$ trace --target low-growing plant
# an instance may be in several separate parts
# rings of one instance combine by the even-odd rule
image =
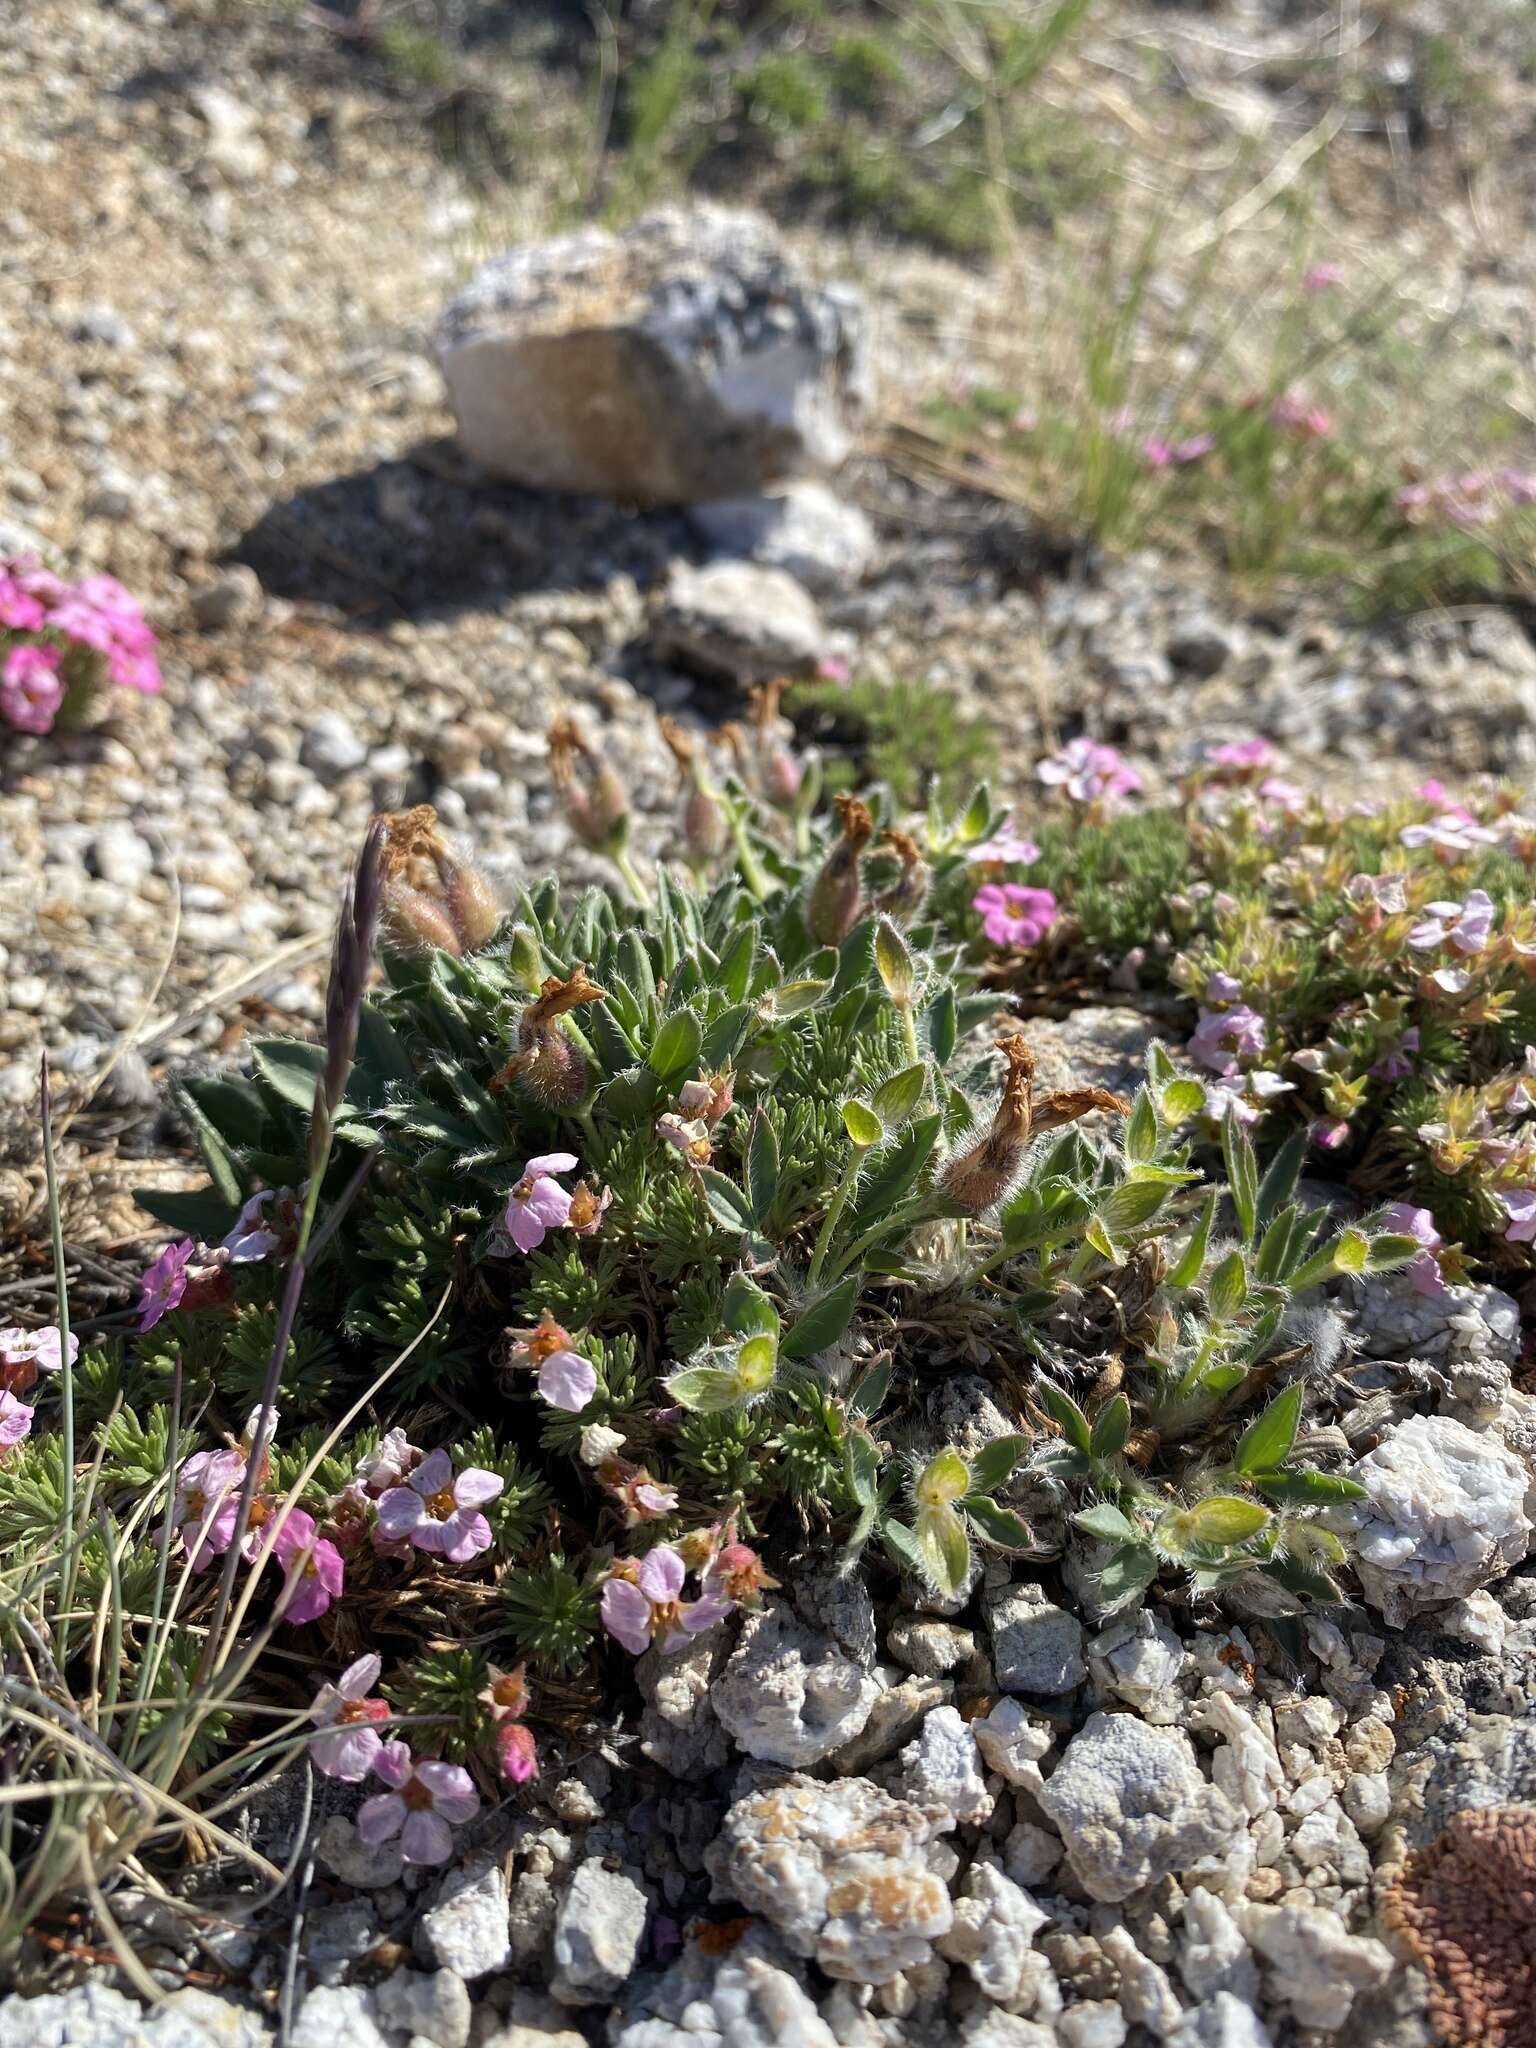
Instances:
[[[0,729],[42,735],[54,730],[73,730],[91,722],[109,682],[152,695],[162,687],[153,636],[135,599],[112,577],[94,574],[70,584],[32,555],[0,557]]]

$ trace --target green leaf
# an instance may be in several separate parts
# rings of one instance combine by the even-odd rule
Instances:
[[[1182,1253],[1168,1275],[1168,1284],[1173,1287],[1190,1288],[1198,1282],[1206,1259],[1217,1206],[1217,1198],[1214,1191],[1208,1195]]]
[[[1139,1533],[1134,1523],[1118,1508],[1104,1501],[1072,1515],[1073,1524],[1098,1540],[1118,1544],[1138,1541]]]
[[[842,1118],[845,1129],[852,1143],[862,1151],[867,1151],[881,1142],[886,1134],[880,1118],[868,1105],[851,1097],[842,1104]]]
[[[1121,1391],[1108,1402],[1094,1421],[1090,1444],[1090,1451],[1095,1460],[1103,1461],[1117,1456],[1123,1448],[1129,1435],[1131,1422],[1131,1406],[1127,1396]]]
[[[964,1520],[952,1506],[927,1511],[919,1516],[914,1531],[919,1552],[924,1562],[926,1574],[939,1593],[953,1597],[964,1588],[970,1565],[970,1543]]]
[[[913,1532],[900,1522],[889,1519],[883,1528],[882,1539],[897,1568],[926,1583],[930,1576],[927,1561]]]
[[[969,1460],[971,1492],[989,1494],[1007,1480],[1027,1453],[1031,1441],[1025,1435],[1009,1435],[991,1441]]]
[[[1223,1259],[1212,1274],[1207,1291],[1210,1312],[1214,1321],[1226,1323],[1240,1313],[1248,1297],[1248,1283],[1242,1252],[1235,1249]]]
[[[774,1304],[761,1287],[746,1273],[736,1272],[727,1285],[723,1301],[722,1314],[726,1328],[739,1338],[766,1334],[777,1341],[780,1331],[780,1316]]]
[[[1089,1221],[1084,1231],[1084,1239],[1089,1247],[1112,1264],[1118,1266],[1123,1263],[1123,1255],[1099,1216],[1094,1216]]]
[[[1136,1163],[1150,1162],[1156,1155],[1159,1137],[1157,1115],[1149,1088],[1144,1086],[1138,1090],[1131,1114],[1127,1122],[1124,1139],[1124,1152],[1127,1160]]]
[[[1293,1195],[1304,1163],[1309,1139],[1308,1129],[1303,1125],[1290,1136],[1275,1154],[1264,1176],[1258,1192],[1256,1220],[1258,1228],[1263,1229]]]
[[[783,984],[773,991],[766,1005],[770,1015],[777,1019],[794,1018],[815,1007],[826,993],[831,984],[825,980],[804,979]]]
[[[1257,1193],[1257,1164],[1253,1146],[1235,1111],[1229,1107],[1222,1126],[1222,1145],[1229,1187],[1244,1243],[1252,1243],[1255,1233]]]
[[[664,1084],[686,1077],[696,1064],[701,1050],[703,1033],[698,1019],[690,1010],[680,1010],[663,1019],[647,1057],[647,1064]]]
[[[873,950],[876,967],[888,995],[899,1010],[911,1008],[915,981],[915,971],[911,954],[901,934],[888,919],[880,918],[875,927]]]
[[[134,1190],[134,1200],[149,1216],[183,1234],[207,1243],[217,1243],[232,1228],[237,1212],[236,1207],[226,1203],[212,1189],[186,1191],[155,1188]]]
[[[1419,1241],[1405,1234],[1384,1234],[1370,1238],[1364,1270],[1374,1274],[1394,1270],[1412,1261],[1423,1249]]]
[[[754,1223],[762,1225],[772,1210],[779,1188],[780,1164],[778,1141],[773,1126],[760,1106],[753,1113],[744,1163],[744,1180],[748,1207]]]
[[[941,1117],[935,1113],[914,1120],[897,1140],[879,1149],[858,1191],[854,1221],[859,1233],[869,1228],[906,1196],[930,1159],[941,1128]]]
[[[1335,1272],[1357,1275],[1367,1270],[1371,1250],[1370,1241],[1363,1232],[1353,1227],[1349,1227],[1342,1231],[1332,1248],[1332,1263]],[[1420,1249],[1415,1242],[1414,1250]]]
[[[728,1230],[748,1231],[753,1223],[752,1210],[743,1191],[723,1174],[709,1167],[694,1168],[705,1195],[706,1203],[714,1219]]]
[[[753,1005],[741,1004],[723,1011],[705,1027],[699,1054],[699,1065],[710,1071],[722,1069],[732,1063],[741,1049],[757,1014]]]
[[[754,922],[748,921],[741,925],[723,950],[717,975],[718,984],[734,1003],[744,1003],[750,989],[757,948],[757,931]]]
[[[1340,1475],[1308,1470],[1295,1471],[1258,1471],[1251,1474],[1253,1484],[1270,1498],[1287,1505],[1322,1506],[1368,1498],[1367,1489]]]
[[[1233,1469],[1247,1475],[1282,1467],[1293,1446],[1299,1425],[1303,1394],[1302,1383],[1298,1381],[1283,1390],[1243,1432],[1233,1454]]]
[[[953,1056],[958,1036],[956,999],[952,988],[946,986],[925,1013],[924,1021],[929,1049],[941,1070]]]
[[[667,1377],[663,1384],[672,1401],[693,1413],[704,1414],[724,1413],[743,1404],[744,1398],[736,1373],[713,1367],[697,1366],[684,1368]]]
[[[1109,1559],[1097,1580],[1098,1597],[1106,1612],[1111,1613],[1125,1605],[1146,1589],[1157,1576],[1159,1560],[1154,1549],[1148,1543],[1126,1543]]]
[[[324,1068],[326,1054],[323,1046],[295,1040],[268,1040],[255,1043],[251,1048],[254,1068],[259,1077],[283,1102],[308,1114],[312,1109],[317,1081]]]
[[[966,1496],[961,1503],[961,1509],[982,1539],[995,1546],[1012,1550],[1028,1549],[1034,1542],[1033,1532],[1019,1515],[982,1496]]]
[[[191,1128],[208,1171],[215,1193],[236,1211],[242,1205],[246,1190],[238,1165],[220,1132],[195,1098],[183,1087],[172,1091],[178,1107]]]
[[[915,1111],[923,1096],[928,1080],[928,1071],[925,1063],[919,1062],[890,1076],[874,1094],[872,1108],[887,1131],[899,1129]]]
[[[1163,1119],[1172,1127],[1177,1127],[1199,1112],[1204,1107],[1205,1093],[1203,1085],[1191,1077],[1183,1077],[1172,1081],[1162,1090],[1159,1105]]]
[[[877,1414],[888,1393],[891,1379],[891,1364],[887,1361],[874,1366],[866,1372],[850,1396],[847,1405],[850,1416],[868,1421]]]
[[[1086,1417],[1070,1395],[1050,1381],[1041,1379],[1035,1390],[1042,1404],[1061,1429],[1066,1442],[1086,1456],[1091,1455],[1091,1429]]]
[[[1099,1207],[1097,1220],[1110,1238],[1117,1243],[1128,1233],[1152,1220],[1168,1199],[1171,1187],[1157,1180],[1138,1180],[1125,1182],[1113,1189]]]
[[[851,1318],[860,1287],[860,1276],[853,1273],[808,1305],[781,1341],[781,1355],[788,1360],[801,1360],[813,1356],[836,1342],[845,1331]]]
[[[1270,1519],[1270,1511],[1261,1503],[1234,1495],[1212,1494],[1182,1514],[1182,1526],[1188,1538],[1200,1544],[1224,1547],[1247,1541],[1262,1530]]]
[[[850,1487],[856,1501],[866,1507],[877,1500],[880,1463],[880,1451],[874,1440],[863,1430],[849,1431],[847,1442],[847,1456]]]
[[[984,782],[975,790],[959,823],[958,831],[961,841],[969,846],[985,838],[992,819],[992,802],[988,786]]]
[[[766,1392],[774,1380],[777,1361],[777,1331],[750,1336],[737,1350],[735,1377],[738,1386],[745,1394],[754,1395]]]

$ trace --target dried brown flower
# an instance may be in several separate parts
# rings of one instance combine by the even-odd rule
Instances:
[[[593,983],[580,966],[566,980],[552,975],[544,980],[538,996],[522,1010],[518,1023],[518,1049],[491,1082],[493,1091],[515,1082],[534,1100],[549,1107],[566,1107],[583,1099],[590,1083],[590,1064],[585,1053],[559,1028],[557,1019],[581,1005],[607,1000],[607,992]]]
[[[841,792],[834,797],[843,834],[828,855],[812,885],[807,906],[807,924],[819,944],[837,945],[857,922],[863,902],[860,860],[873,835],[873,819],[866,804]]]
[[[1097,1087],[1053,1092],[1036,1101],[1033,1090],[1036,1060],[1022,1034],[1014,1033],[995,1042],[1008,1064],[1003,1089],[989,1129],[981,1138],[949,1161],[940,1182],[945,1195],[968,1215],[980,1215],[1000,1202],[1012,1190],[1032,1136],[1073,1121],[1095,1109],[1127,1110],[1125,1099]]]
[[[454,855],[441,835],[433,806],[424,803],[402,813],[382,814],[376,821],[383,835],[380,865],[383,884],[383,922],[390,940],[399,950],[412,952],[437,948],[457,954],[474,951],[490,942],[502,916],[491,889],[476,868]]]

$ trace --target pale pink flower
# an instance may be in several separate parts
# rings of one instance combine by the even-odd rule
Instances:
[[[1214,970],[1208,977],[1204,994],[1205,1004],[1234,1003],[1242,996],[1242,984],[1238,979],[1222,970]]]
[[[599,1609],[604,1628],[631,1653],[639,1656],[655,1641],[664,1655],[681,1647],[694,1635],[712,1627],[729,1614],[733,1603],[715,1592],[689,1603],[681,1599],[688,1571],[680,1554],[669,1545],[656,1545],[629,1578],[619,1570],[604,1585]]]
[[[1258,1123],[1263,1115],[1262,1107],[1249,1098],[1242,1076],[1234,1075],[1220,1077],[1205,1086],[1204,1114],[1220,1124],[1230,1112],[1240,1124],[1246,1126]]]
[[[381,1672],[381,1658],[370,1652],[351,1663],[336,1682],[323,1684],[309,1710],[310,1721],[330,1731],[309,1744],[308,1754],[321,1774],[353,1784],[366,1778],[385,1743],[375,1725],[389,1719],[391,1711],[387,1700],[369,1695]]]
[[[1332,261],[1324,261],[1312,265],[1304,274],[1302,281],[1303,289],[1310,294],[1322,293],[1337,287],[1343,280],[1344,273],[1342,265]]]
[[[23,632],[34,631],[43,625],[46,617],[45,607],[38,596],[31,592],[14,572],[14,563],[11,569],[0,567],[0,627]]]
[[[0,1388],[18,1394],[27,1391],[37,1380],[39,1373],[52,1373],[62,1370],[63,1355],[59,1331],[56,1326],[48,1325],[31,1331],[15,1326],[0,1328]],[[78,1360],[80,1339],[72,1332],[69,1338],[68,1360],[71,1366]]]
[[[1429,846],[1438,854],[1457,854],[1469,851],[1478,844],[1497,844],[1497,832],[1476,825],[1464,811],[1450,811],[1440,815],[1431,821],[1407,825],[1399,833],[1400,843],[1411,848]]]
[[[1344,1144],[1350,1134],[1350,1127],[1347,1120],[1329,1119],[1318,1119],[1310,1126],[1310,1134],[1314,1143],[1326,1150],[1335,1150]]]
[[[246,1458],[237,1450],[223,1449],[191,1454],[179,1469],[173,1515],[180,1537],[194,1568],[202,1569],[229,1549],[237,1520],[238,1500],[246,1469]]]
[[[851,672],[848,662],[839,656],[828,655],[818,658],[813,671],[819,679],[845,684],[850,680]]]
[[[48,733],[64,697],[64,684],[58,672],[63,657],[57,648],[24,643],[13,648],[0,665],[0,714],[14,729],[39,735]]]
[[[1332,432],[1332,419],[1325,409],[1312,403],[1300,392],[1292,390],[1283,394],[1275,400],[1271,409],[1271,419],[1276,426],[1296,433],[1303,438],[1327,438]]]
[[[13,1447],[30,1434],[35,1409],[21,1402],[13,1392],[0,1390],[0,1454]]]
[[[1409,1026],[1378,1059],[1371,1068],[1372,1074],[1380,1079],[1393,1080],[1404,1078],[1414,1072],[1414,1060],[1409,1056],[1419,1051],[1420,1033],[1418,1026]]]
[[[1411,1237],[1425,1249],[1404,1269],[1415,1292],[1430,1297],[1444,1294],[1445,1285],[1438,1261],[1433,1255],[1444,1243],[1430,1210],[1405,1203],[1394,1203],[1384,1212],[1384,1220],[1390,1232]]]
[[[1504,1235],[1507,1241],[1529,1243],[1536,1242],[1536,1188],[1525,1187],[1497,1195],[1508,1219]]]
[[[1174,459],[1173,449],[1169,443],[1160,436],[1150,435],[1144,439],[1142,446],[1142,462],[1145,467],[1155,471],[1169,467]]]
[[[993,837],[974,846],[967,851],[966,860],[968,865],[1029,865],[1040,857],[1040,848],[1036,842],[1018,834],[1011,821],[1005,823]]]
[[[406,1477],[422,1460],[424,1453],[410,1442],[403,1428],[395,1427],[387,1432],[374,1452],[357,1463],[354,1476],[369,1496],[375,1497],[402,1483]]]
[[[231,1229],[221,1241],[218,1250],[223,1252],[230,1264],[259,1263],[282,1244],[282,1234],[261,1221],[264,1212],[274,1200],[273,1190],[261,1190],[246,1201]],[[288,1191],[284,1190],[276,1198],[279,1204]]]
[[[343,1592],[344,1564],[340,1551],[330,1540],[318,1536],[316,1522],[305,1510],[290,1509],[278,1525],[269,1547],[286,1579],[293,1575],[293,1584],[278,1610],[281,1620],[297,1626],[320,1617]]]
[[[1051,891],[1010,883],[987,883],[977,890],[971,905],[982,917],[984,934],[996,945],[1027,947],[1037,943],[1055,920],[1057,913],[1056,899]]]
[[[1209,764],[1241,771],[1257,771],[1268,767],[1274,759],[1274,747],[1265,737],[1257,735],[1242,741],[1226,743],[1209,748],[1205,758]]]
[[[1236,1074],[1239,1059],[1257,1057],[1265,1050],[1267,1031],[1263,1018],[1249,1006],[1240,1004],[1223,1011],[1201,1010],[1195,1031],[1185,1047],[1191,1058],[1218,1075],[1229,1076]]]
[[[366,1800],[358,1811],[356,1823],[360,1840],[373,1846],[398,1836],[403,1860],[414,1865],[436,1865],[448,1861],[453,1852],[452,1827],[472,1820],[480,1809],[480,1798],[466,1769],[441,1761],[415,1762],[405,1741],[385,1742],[373,1762],[373,1774],[393,1789]]]
[[[549,1230],[567,1224],[572,1198],[553,1176],[573,1172],[578,1164],[576,1156],[563,1151],[529,1159],[508,1200],[503,1224],[514,1245],[525,1254],[537,1248]]]
[[[1306,791],[1299,785],[1282,777],[1270,776],[1261,781],[1258,787],[1258,795],[1264,800],[1276,803],[1288,811],[1298,811],[1304,807],[1307,799]]]
[[[449,1454],[440,1448],[428,1453],[404,1485],[388,1490],[378,1502],[379,1532],[389,1541],[409,1540],[415,1548],[457,1564],[467,1563],[492,1545],[492,1529],[479,1508],[501,1495],[505,1481],[498,1475],[480,1468],[467,1468],[455,1478]]]
[[[1217,444],[1215,434],[1209,431],[1202,431],[1173,444],[1171,452],[1174,463],[1180,466],[1187,466],[1199,461],[1214,450]]]
[[[1417,950],[1429,950],[1447,943],[1463,954],[1471,954],[1484,949],[1490,937],[1494,906],[1486,891],[1472,890],[1463,903],[1446,900],[1433,901],[1425,906],[1424,914],[1408,935],[1408,944]]]
[[[540,1773],[535,1740],[531,1730],[520,1722],[507,1722],[498,1727],[495,1738],[498,1771],[502,1777],[515,1784],[528,1783]]]
[[[538,1391],[547,1402],[567,1412],[578,1412],[588,1404],[597,1388],[598,1377],[595,1367],[575,1349],[570,1334],[545,1311],[534,1329],[520,1332],[510,1351],[512,1364],[538,1369]]]
[[[139,1332],[146,1332],[154,1327],[181,1302],[188,1284],[188,1266],[197,1249],[193,1240],[187,1239],[166,1245],[144,1273],[141,1283]]]
[[[1037,777],[1049,786],[1062,787],[1073,800],[1084,803],[1100,801],[1113,808],[1120,799],[1138,793],[1142,787],[1139,775],[1125,763],[1116,748],[1081,737],[1069,741],[1058,753],[1037,763]]]

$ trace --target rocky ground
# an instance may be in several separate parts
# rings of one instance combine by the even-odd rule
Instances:
[[[741,549],[739,531],[499,484],[456,454],[429,336],[484,224],[450,168],[334,67],[305,68],[278,30],[218,8],[137,0],[93,12],[48,0],[7,25],[0,66],[38,112],[0,135],[0,545],[36,544],[128,582],[162,634],[167,689],[81,738],[0,742],[0,1227],[19,1230],[3,1290],[25,1306],[41,1282],[35,1061],[48,1049],[65,1099],[71,1260],[108,1302],[145,1227],[123,1188],[187,1170],[158,1093],[168,1073],[235,1055],[246,1031],[313,1024],[337,887],[371,809],[430,799],[501,887],[553,865],[576,881],[600,875],[556,814],[544,735],[555,712],[573,711],[625,774],[643,861],[673,844],[678,792],[656,712],[712,723],[734,714],[774,632],[864,675],[932,677],[998,732],[1000,784],[1022,783],[1045,744],[1085,728],[1171,774],[1195,741],[1269,733],[1293,776],[1359,789],[1431,773],[1529,775],[1536,760],[1536,653],[1521,621],[1496,609],[1364,630],[1303,599],[1246,604],[1187,566],[1058,558],[1015,508],[911,472],[871,431],[837,482],[842,503],[793,559],[793,602],[758,560],[701,589],[696,571]],[[958,1613],[883,1611],[809,1565],[744,1633],[641,1668],[643,1715],[583,1729],[532,1805],[487,1820],[445,1880],[358,1844],[344,1788],[308,1837],[281,1795],[247,1820],[269,1855],[304,1855],[303,1884],[258,1931],[210,1864],[195,1926],[143,1899],[122,1909],[167,2004],[143,2019],[105,1970],[68,1989],[56,1948],[30,1958],[32,2001],[0,2004],[0,2048],[204,2043],[436,2048],[685,2048],[966,2043],[968,2048],[1310,2048],[1345,2031],[1410,2048],[1429,2040],[1424,1984],[1381,1917],[1391,1873],[1459,1808],[1536,1799],[1536,1577],[1524,1569],[1520,1469],[1536,1455],[1528,1400],[1510,1387],[1520,1336],[1500,1297],[1453,1295],[1449,1321],[1400,1292],[1341,1306],[1339,1428],[1364,1460],[1422,1410],[1463,1487],[1383,1486],[1384,1547],[1452,1557],[1440,1581],[1389,1571],[1366,1606],[1296,1632],[1159,1617],[1101,1626],[1088,1587],[985,1582]],[[809,275],[853,274],[869,301],[887,391],[953,376],[989,317],[987,281],[936,259],[789,238]],[[1122,1015],[1066,1030],[1076,1078],[1107,1081],[1137,1028]],[[983,1437],[1002,1426],[981,1382],[956,1380],[947,1424]]]

